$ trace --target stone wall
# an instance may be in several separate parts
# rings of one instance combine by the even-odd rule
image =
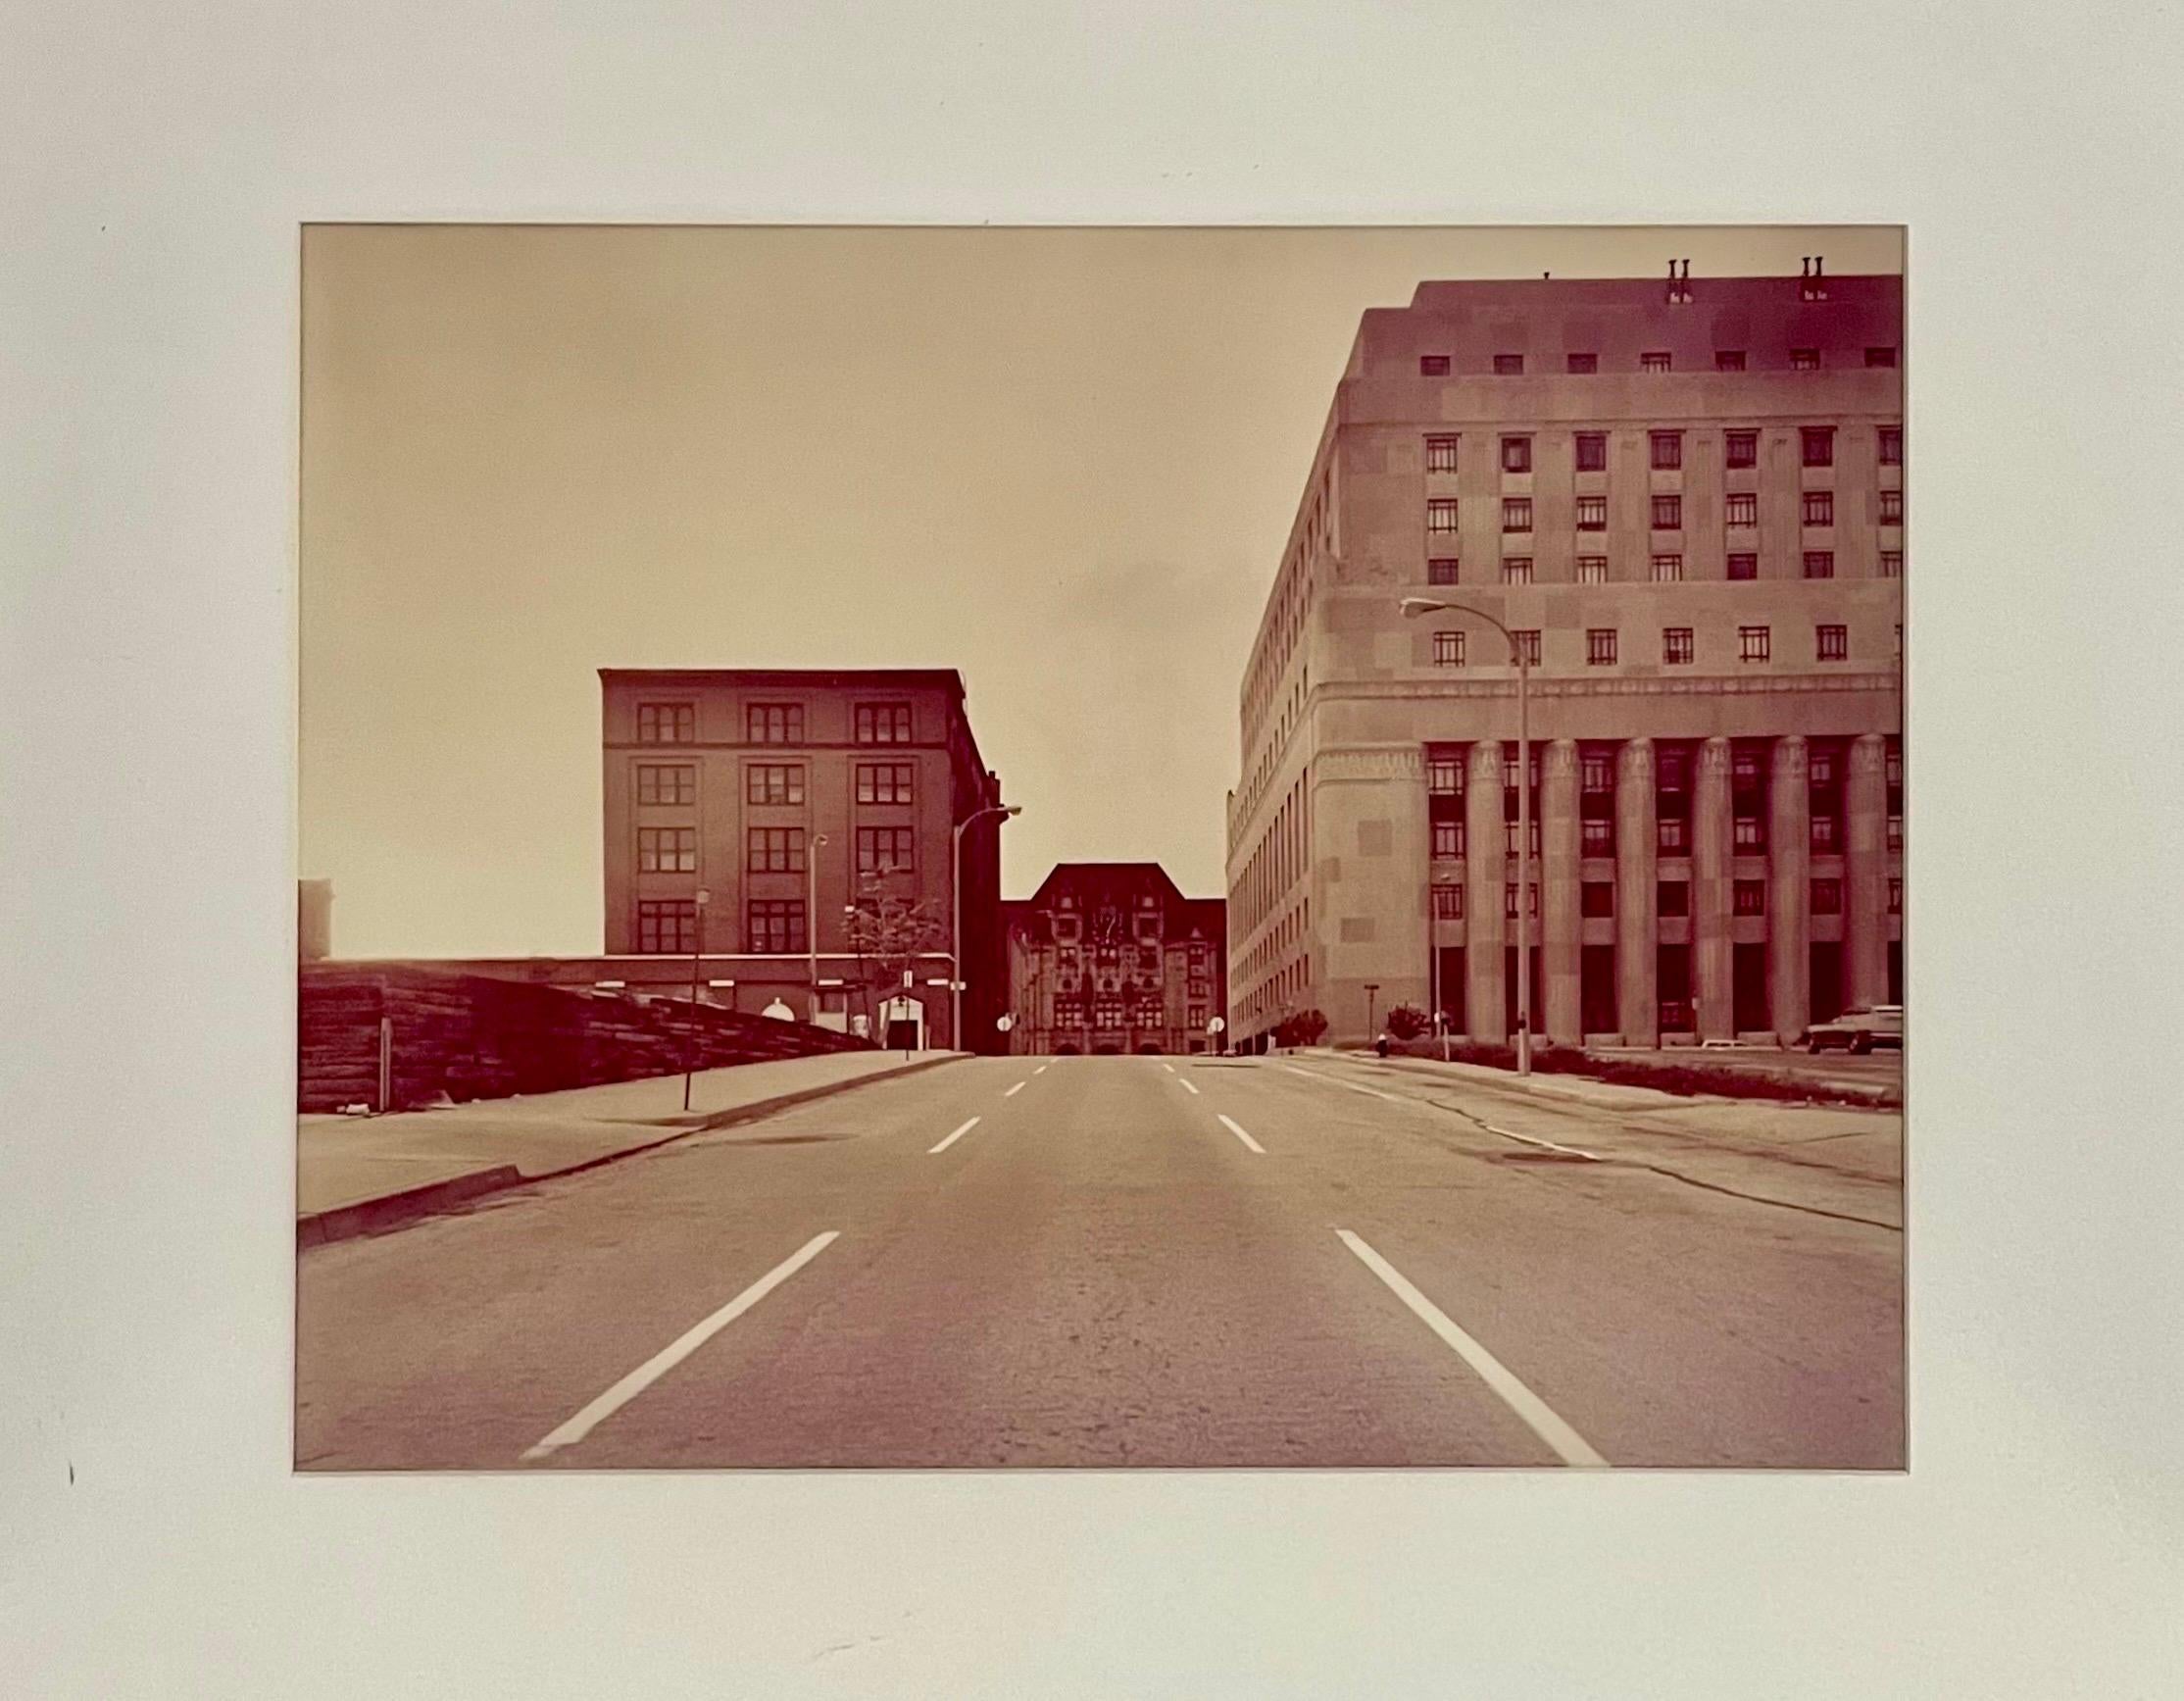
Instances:
[[[420,969],[334,964],[306,964],[299,968],[299,1110],[332,1111],[354,1102],[377,1106],[379,1028],[382,1016],[392,1021],[392,1109],[416,1107],[443,1093],[457,1102],[545,1091],[766,1060],[871,1048],[869,1040],[809,1026],[676,1002],[592,996],[556,987]]]

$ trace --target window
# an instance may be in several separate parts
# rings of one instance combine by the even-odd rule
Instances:
[[[1802,498],[1802,524],[1809,526],[1833,525],[1832,491],[1804,491]]]
[[[1689,884],[1686,880],[1657,882],[1657,907],[1661,917],[1683,917],[1689,914]]]
[[[1902,464],[1902,429],[1900,425],[1878,427],[1878,461],[1881,466],[1898,466]]]
[[[1579,472],[1604,472],[1607,467],[1606,434],[1598,432],[1580,432],[1575,435],[1575,470]]]
[[[1141,1028],[1159,1027],[1166,1025],[1165,1005],[1158,996],[1150,997],[1140,997],[1136,1006],[1135,1025]]]
[[[1611,758],[1603,754],[1582,754],[1580,760],[1580,784],[1582,792],[1602,794],[1613,790],[1613,766]]]
[[[1640,367],[1643,372],[1656,373],[1665,373],[1671,370],[1672,362],[1670,353],[1666,351],[1646,351],[1640,355]]]
[[[1493,371],[1498,375],[1521,375],[1524,371],[1524,356],[1519,353],[1501,353],[1493,356]]]
[[[1725,521],[1726,525],[1749,527],[1757,525],[1757,498],[1756,493],[1730,493],[1726,498]]]
[[[1719,372],[1742,372],[1746,370],[1746,352],[1742,350],[1716,350],[1714,358],[1715,370]]]
[[[1613,665],[1616,660],[1616,631],[1613,628],[1588,628],[1587,633],[1587,661],[1589,666],[1603,666]]]
[[[1082,999],[1075,996],[1056,997],[1054,1008],[1054,1021],[1057,1027],[1077,1028],[1084,1026],[1084,1005]]]
[[[1732,553],[1727,556],[1726,575],[1729,580],[1753,580],[1757,578],[1758,555],[1753,553]]]
[[[1654,529],[1681,529],[1681,500],[1679,495],[1656,495],[1651,500],[1651,522]]]
[[[1459,502],[1453,498],[1435,498],[1427,502],[1427,529],[1429,533],[1452,533],[1458,530]]]
[[[1124,1026],[1123,1003],[1117,998],[1101,997],[1094,1002],[1094,1026],[1105,1029],[1119,1029]]]
[[[1596,352],[1572,352],[1566,356],[1566,370],[1571,375],[1587,375],[1596,374],[1598,370],[1598,357]]]
[[[746,950],[754,954],[784,955],[807,951],[806,916],[804,900],[749,900],[746,912]]]
[[[1187,1007],[1186,1024],[1194,1032],[1204,1030],[1208,1018],[1207,1006],[1201,1004],[1193,1004]]]
[[[1459,435],[1430,435],[1425,439],[1426,453],[1426,471],[1438,473],[1455,473],[1458,469]]]
[[[1801,446],[1802,464],[1807,467],[1825,467],[1833,465],[1834,428],[1823,426],[1801,427]]]
[[[1513,858],[1519,855],[1519,844],[1518,822],[1513,818],[1504,822],[1505,854]],[[1538,856],[1541,851],[1542,825],[1535,813],[1529,823],[1529,851],[1532,856]]]
[[[639,703],[637,711],[637,738],[639,743],[687,743],[695,741],[695,705],[688,703]]]
[[[1680,582],[1683,577],[1683,562],[1681,554],[1657,554],[1652,557],[1651,568],[1651,577],[1654,582]]]
[[[1596,584],[1608,582],[1608,562],[1605,556],[1579,556],[1576,561],[1576,582],[1583,584]]]
[[[1687,850],[1686,822],[1678,817],[1662,816],[1657,820],[1657,844],[1660,852],[1671,854],[1682,854]]]
[[[1903,494],[1901,490],[1884,490],[1879,493],[1879,521],[1884,524],[1901,524],[1903,516]]]
[[[1603,857],[1613,855],[1614,847],[1613,823],[1610,819],[1585,819],[1581,824],[1580,853],[1585,856]]]
[[[1834,559],[1831,551],[1805,551],[1803,555],[1803,575],[1809,579],[1825,579],[1834,577]]]
[[[1731,761],[1732,791],[1743,793],[1757,790],[1760,782],[1760,765],[1758,755],[1749,749],[1733,749]]]
[[[1458,558],[1433,558],[1428,560],[1427,567],[1428,583],[1438,585],[1452,585],[1460,582],[1460,564]]]
[[[912,711],[908,703],[859,704],[855,710],[855,741],[862,744],[888,743],[909,743],[913,741]]]
[[[637,800],[640,805],[688,805],[695,803],[695,767],[684,765],[640,765],[637,770]]]
[[[1833,815],[1813,815],[1810,821],[1810,847],[1812,852],[1832,855],[1837,849],[1837,821]]]
[[[1903,880],[1899,877],[1890,877],[1887,882],[1887,912],[1891,915],[1901,915],[1903,907]]]
[[[749,704],[746,711],[747,743],[802,743],[804,739],[804,708],[796,704]]]
[[[1816,659],[1820,661],[1847,661],[1847,626],[1840,625],[1820,625],[1815,627],[1816,643]]]
[[[915,768],[912,763],[882,763],[878,764],[858,764],[856,771],[856,799],[859,804],[907,804],[912,803]]]
[[[1433,661],[1435,666],[1463,666],[1465,658],[1465,633],[1461,630],[1433,632]]]
[[[1605,496],[1579,496],[1576,500],[1576,529],[1583,531],[1605,530],[1607,524],[1607,500]]]
[[[1885,578],[1901,578],[1903,571],[1903,553],[1899,551],[1884,551],[1879,552],[1879,575]]]
[[[1450,358],[1445,355],[1422,355],[1419,360],[1419,371],[1421,375],[1440,376],[1447,375],[1450,371]]]
[[[1833,916],[1842,914],[1842,881],[1832,878],[1814,879],[1811,885],[1811,912],[1815,916]]]
[[[806,801],[805,769],[799,764],[753,764],[746,769],[746,802],[755,805],[801,805]]]
[[[1903,783],[1902,754],[1899,749],[1889,749],[1884,756],[1884,784],[1891,790],[1900,789]]]
[[[1517,888],[1514,882],[1505,885],[1505,919],[1514,919],[1517,914]],[[1538,887],[1535,882],[1530,888],[1529,913],[1535,918],[1538,914]]]
[[[1532,439],[1526,434],[1501,437],[1501,465],[1503,473],[1525,474],[1532,470]]]
[[[1533,562],[1531,557],[1511,557],[1504,560],[1502,577],[1504,583],[1516,584],[1527,584],[1533,581]]]
[[[1679,431],[1655,431],[1650,433],[1651,466],[1657,470],[1672,470],[1681,468],[1683,434]]]
[[[1741,853],[1760,853],[1766,847],[1763,819],[1754,816],[1741,816],[1734,819],[1732,840],[1734,850]]]
[[[1790,367],[1793,372],[1808,372],[1819,370],[1820,363],[1819,351],[1815,348],[1793,348],[1790,352]]]
[[[1694,629],[1689,627],[1672,627],[1663,629],[1663,662],[1667,665],[1690,665],[1694,659]]]
[[[1502,505],[1502,529],[1506,532],[1530,531],[1533,526],[1533,509],[1531,498],[1505,498]]]
[[[1606,881],[1587,881],[1580,884],[1580,916],[1587,918],[1602,918],[1613,915],[1613,885]]]
[[[1734,914],[1738,916],[1759,916],[1765,914],[1764,897],[1764,882],[1761,880],[1734,880],[1732,889]]]
[[[1757,466],[1757,446],[1758,432],[1754,430],[1730,430],[1725,433],[1725,464],[1728,469],[1751,469]]]
[[[1429,794],[1451,796],[1460,795],[1464,789],[1464,765],[1462,759],[1454,756],[1436,756],[1429,759],[1427,766]]]
[[[806,842],[804,829],[800,827],[753,827],[747,829],[747,871],[754,873],[801,873],[806,871]]]
[[[1445,821],[1432,823],[1431,855],[1442,860],[1460,858],[1464,854],[1464,824],[1460,821]]]
[[[1897,349],[1892,346],[1869,346],[1864,349],[1864,363],[1867,368],[1884,369],[1894,369],[1897,365]]]
[[[1892,815],[1887,818],[1885,837],[1885,847],[1890,853],[1901,852],[1903,845],[1903,819],[1901,815]]]
[[[1770,659],[1770,627],[1763,625],[1740,625],[1739,630],[1739,648],[1740,660],[1748,662],[1763,662]]]
[[[1535,667],[1539,665],[1541,653],[1541,634],[1538,628],[1515,629],[1516,651],[1526,666]],[[1528,581],[1529,566],[1527,562],[1526,570]]]
[[[1432,886],[1433,915],[1440,920],[1462,919],[1464,913],[1463,904],[1464,887],[1451,883],[1443,883]]]
[[[873,827],[861,825],[857,830],[857,866],[859,874],[908,873],[914,869],[914,829],[906,826]]]
[[[696,830],[692,827],[641,827],[638,832],[638,869],[645,873],[692,873],[696,871]]]
[[[640,900],[637,905],[638,951],[645,954],[668,953],[691,954],[697,950],[695,900]]]

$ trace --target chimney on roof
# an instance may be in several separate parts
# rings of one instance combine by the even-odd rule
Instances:
[[[1807,277],[1811,276],[1812,257],[1803,257],[1801,261],[1801,276]]]
[[[1813,262],[1813,275],[1815,278],[1820,277],[1824,273],[1824,256],[1815,256]]]

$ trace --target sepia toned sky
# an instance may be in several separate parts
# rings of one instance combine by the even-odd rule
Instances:
[[[1223,793],[1237,778],[1237,681],[1361,312],[1405,303],[1427,277],[1663,275],[1668,256],[1690,256],[1692,275],[1795,271],[1816,251],[1834,274],[1901,269],[1897,229],[1194,230],[318,226],[304,235],[300,663],[300,875],[332,879],[337,955],[580,954],[601,948],[599,667],[957,667],[982,752],[1024,814],[1003,831],[1005,895],[1027,895],[1056,860],[1155,859],[1193,896],[1222,891]]]

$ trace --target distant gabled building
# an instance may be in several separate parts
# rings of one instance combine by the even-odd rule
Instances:
[[[1225,1041],[1209,1033],[1212,1021],[1226,1018],[1225,900],[1184,897],[1158,863],[1058,863],[1030,899],[1003,901],[1012,1017],[1010,1050],[1024,1054],[1186,1053],[1220,1049]]]

